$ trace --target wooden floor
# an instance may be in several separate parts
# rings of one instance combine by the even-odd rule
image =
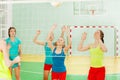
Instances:
[[[65,62],[67,69],[67,73],[70,74],[75,75],[73,74],[78,75],[76,74],[81,75],[88,74],[89,69],[90,65],[90,57],[88,56],[67,56]],[[104,57],[104,64],[106,68],[106,74],[116,74],[120,73],[120,68],[119,70],[120,66],[120,57]],[[37,55],[29,54],[26,54],[22,55],[22,61],[27,62],[44,62],[44,57],[45,59],[44,55],[35,54]]]

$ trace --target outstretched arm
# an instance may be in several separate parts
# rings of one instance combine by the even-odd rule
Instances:
[[[41,33],[39,29],[36,33],[35,38],[34,36],[33,42],[39,45],[45,45],[45,42],[40,41],[39,42],[38,37],[40,34]]]
[[[50,37],[53,33],[53,32],[57,26],[55,23],[51,28],[48,34],[47,39],[48,45],[51,49],[53,52],[54,46],[52,43],[52,40],[49,39]]]
[[[67,46],[66,45],[64,49],[65,53],[70,49],[72,42],[70,36],[70,27],[67,26],[66,28],[67,30],[66,29],[68,41],[68,45]]]
[[[83,45],[83,44],[86,38],[87,34],[87,33],[84,32],[82,35],[82,37],[79,44],[78,49],[78,51],[86,51],[90,49],[90,45],[84,46]]]
[[[53,49],[56,47],[51,43],[53,42],[49,40],[48,43],[49,48],[53,51]]]
[[[66,26],[64,25],[61,29],[62,32],[60,37],[62,37],[63,39],[64,35],[64,34],[66,30]]]
[[[51,28],[49,32],[47,38],[47,40],[48,42],[51,35],[57,26],[55,23]]]

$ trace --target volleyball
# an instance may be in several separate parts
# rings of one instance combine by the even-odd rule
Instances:
[[[51,2],[51,5],[55,7],[58,7],[63,3],[59,2]]]

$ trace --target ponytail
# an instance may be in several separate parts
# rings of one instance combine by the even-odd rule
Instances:
[[[101,39],[104,44],[104,39],[102,37]]]
[[[102,30],[100,30],[100,36],[103,43],[104,43],[104,34]]]

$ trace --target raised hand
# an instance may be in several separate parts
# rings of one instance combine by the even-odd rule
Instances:
[[[53,31],[57,26],[57,24],[53,24],[52,29]]]
[[[64,25],[61,30],[63,31],[61,32],[65,32],[67,28],[68,27]]]
[[[81,37],[82,40],[86,40],[87,34],[85,31],[82,35],[82,39]]]
[[[38,35],[42,32],[40,30],[37,30],[36,34]]]

